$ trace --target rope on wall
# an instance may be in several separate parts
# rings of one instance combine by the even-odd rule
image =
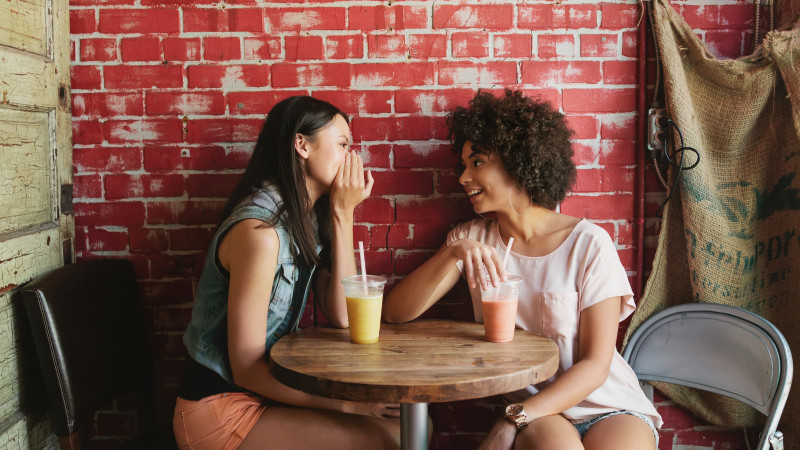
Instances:
[[[754,28],[753,49],[754,53],[758,47],[760,39],[759,31],[760,25],[760,0],[755,0],[754,3],[755,12],[754,13]],[[769,12],[769,29],[767,32],[774,30],[774,0],[766,0],[768,4]]]

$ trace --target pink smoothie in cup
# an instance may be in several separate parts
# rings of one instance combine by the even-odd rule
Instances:
[[[518,301],[519,285],[522,279],[516,276],[509,275],[507,281],[494,288],[490,284],[488,291],[481,291],[483,316],[486,339],[491,342],[510,342],[513,340],[516,318],[516,314]]]
[[[518,300],[516,296],[512,298],[507,296],[502,298],[492,299],[483,298],[482,302],[484,326],[487,340],[493,342],[510,342],[513,340]]]

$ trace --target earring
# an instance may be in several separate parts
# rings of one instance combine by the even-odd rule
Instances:
[[[512,202],[511,199],[511,187],[508,192],[508,195],[509,203],[513,212],[518,216],[522,216],[522,215],[518,213],[514,207]]]

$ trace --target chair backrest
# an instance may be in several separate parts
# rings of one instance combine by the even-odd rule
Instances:
[[[130,261],[118,259],[104,259],[76,263],[59,268],[34,280],[21,289],[47,391],[55,434],[61,436],[73,435],[94,411],[121,395],[134,392],[140,395],[140,409],[152,408],[151,388],[154,377],[138,284]],[[149,418],[140,416],[140,428]]]
[[[689,303],[668,308],[654,315],[639,326],[630,338],[623,352],[623,357],[631,366],[640,380],[658,381],[687,386],[731,397],[746,403],[767,416],[767,420],[758,449],[766,449],[770,438],[775,432],[789,393],[793,374],[793,361],[787,341],[777,328],[765,319],[749,311],[725,305],[706,303]]]

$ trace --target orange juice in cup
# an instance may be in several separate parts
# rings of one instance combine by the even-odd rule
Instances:
[[[351,342],[358,344],[368,344],[377,342],[379,337],[384,286],[387,281],[385,277],[368,275],[364,278],[360,275],[345,277],[342,281],[345,292],[350,333]]]
[[[509,275],[506,281],[500,283],[496,289],[489,283],[488,291],[481,290],[483,318],[486,339],[491,342],[509,342],[513,340],[516,318],[519,290],[522,279],[517,276]]]

